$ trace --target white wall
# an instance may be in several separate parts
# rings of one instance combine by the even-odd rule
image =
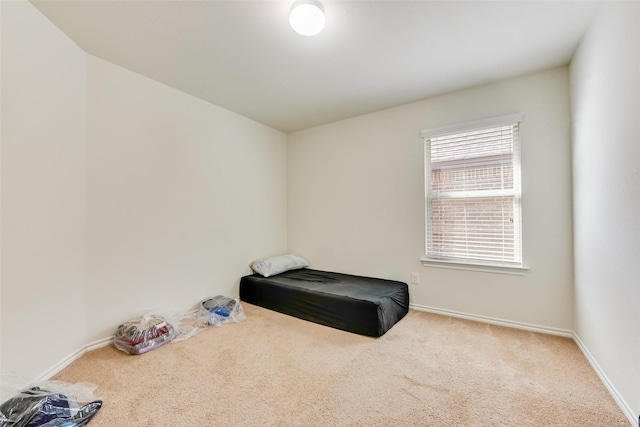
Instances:
[[[2,158],[1,154],[2,150],[2,98],[2,46],[2,6],[3,2],[0,1],[0,373],[2,370],[2,357],[3,351],[2,328],[2,251],[2,243],[1,245],[2,237],[2,171],[1,173]]]
[[[85,219],[85,142],[86,124],[85,91],[85,54],[28,2],[2,2],[2,111],[1,122],[2,144],[2,234],[1,241],[2,369],[18,371],[27,376],[36,376],[84,344],[86,336],[85,321],[84,241]]]
[[[602,7],[596,21],[581,44],[571,64],[573,131],[575,258],[575,332],[614,387],[617,394],[626,404],[627,415],[635,422],[640,411],[640,308],[640,19],[640,2],[607,2]]]
[[[0,262],[2,371],[14,371],[31,378],[42,376],[79,354],[86,345],[111,336],[119,323],[150,309],[181,311],[194,308],[202,298],[219,294],[236,295],[240,276],[250,273],[248,263],[259,256],[286,252],[287,239],[286,135],[263,125],[160,84],[84,53],[28,2],[2,2],[1,186],[2,193]]]
[[[308,258],[315,268],[332,270],[409,281],[411,272],[419,272],[421,284],[410,288],[411,302],[418,305],[566,330],[572,330],[572,252],[570,118],[568,69],[564,67],[449,94],[402,106],[290,134],[288,150],[289,216],[289,249]],[[423,146],[420,130],[516,112],[524,113],[521,129],[522,147],[523,227],[524,260],[531,270],[523,277],[425,267],[418,261],[424,254],[424,201]]]
[[[201,299],[219,294],[236,295],[240,276],[249,273],[248,262],[261,256],[286,252],[287,239],[286,184],[286,135],[267,127],[92,56],[88,56],[88,128],[87,265],[88,325],[91,341],[112,335],[114,326],[147,309],[171,309],[183,311],[194,308]]]

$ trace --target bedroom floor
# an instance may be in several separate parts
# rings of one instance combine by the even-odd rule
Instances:
[[[141,356],[131,356],[117,350],[111,345],[88,353],[60,372],[54,379],[70,382],[91,382],[98,386],[96,393],[105,404],[89,426],[208,426],[217,424],[251,426],[374,426],[378,425],[431,426],[463,425],[468,426],[630,426],[628,421],[572,339],[490,325],[411,310],[407,316],[381,338],[370,338],[326,327],[244,303],[247,320],[211,328],[185,341],[169,344]]]

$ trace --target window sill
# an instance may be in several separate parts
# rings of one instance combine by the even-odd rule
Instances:
[[[421,259],[422,266],[429,267],[452,269],[481,272],[514,275],[524,276],[529,271],[529,267],[502,264],[480,263],[476,263],[460,261],[456,261],[428,258],[425,257]]]

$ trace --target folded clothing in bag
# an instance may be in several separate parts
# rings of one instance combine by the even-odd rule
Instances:
[[[164,317],[158,315],[148,314],[132,321],[121,324],[117,329],[114,338],[114,345],[120,350],[132,354],[142,354],[159,347],[169,342],[175,338],[177,334],[173,326],[166,321]]]
[[[23,391],[0,405],[0,427],[81,427],[86,425],[96,414],[102,405],[101,401],[97,400],[80,407],[75,399],[64,394],[51,392],[39,387],[32,387]]]
[[[227,297],[219,295],[215,297],[207,299],[201,302],[201,307],[200,311],[202,315],[206,320],[209,325],[221,326],[223,324],[229,322],[237,322],[245,319],[246,317],[241,305],[237,299]]]

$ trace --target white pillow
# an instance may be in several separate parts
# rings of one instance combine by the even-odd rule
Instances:
[[[265,277],[269,277],[275,275],[291,270],[309,267],[309,263],[302,257],[292,254],[288,254],[286,255],[278,256],[266,258],[254,261],[250,264],[250,268],[255,272]]]

